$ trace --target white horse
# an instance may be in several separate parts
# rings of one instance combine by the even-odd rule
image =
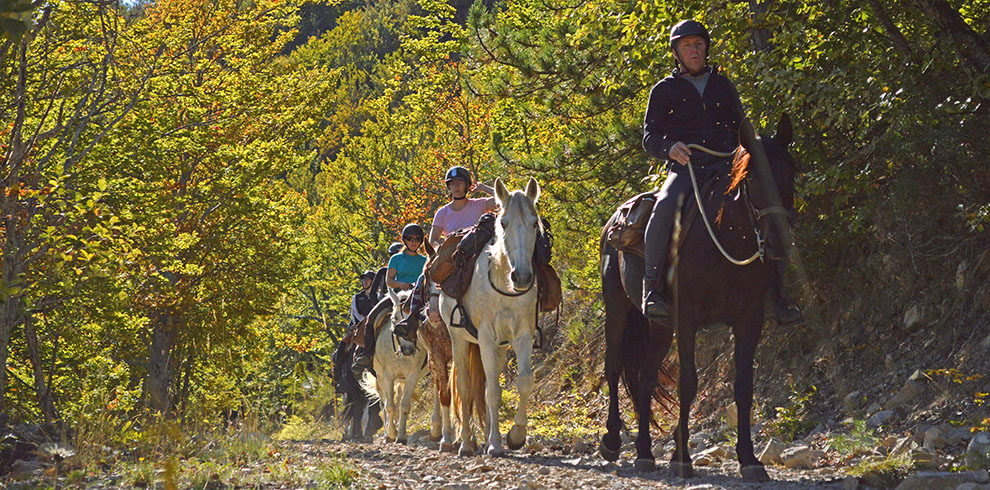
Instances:
[[[452,326],[462,320],[461,309],[455,312],[456,300],[444,294],[439,297],[440,312],[450,332],[454,366],[454,410],[460,421],[460,455],[473,455],[476,449],[471,428],[471,409],[480,417],[484,411],[488,455],[499,456],[504,454],[498,420],[498,410],[501,394],[499,375],[505,367],[508,347],[511,343],[518,362],[517,385],[519,400],[513,426],[508,434],[509,449],[520,449],[526,442],[528,400],[532,390],[533,376],[531,356],[536,328],[537,298],[536,275],[532,265],[535,242],[542,226],[535,207],[540,191],[538,183],[531,177],[525,192],[517,190],[510,193],[500,179],[495,180],[496,198],[500,206],[496,224],[494,241],[485,246],[475,264],[472,281],[460,302],[477,331],[476,338],[464,328]]]
[[[396,441],[403,444],[407,443],[407,422],[413,393],[418,382],[426,370],[426,350],[417,348],[415,344],[393,335],[392,327],[403,318],[402,303],[411,293],[407,291],[398,294],[389,289],[388,295],[393,304],[391,315],[383,319],[383,323],[377,336],[377,346],[372,363],[377,376],[366,371],[361,385],[369,395],[381,401],[382,411],[385,415],[385,441]],[[397,407],[396,398],[396,388],[401,389],[401,398]],[[374,328],[372,323],[368,328]]]

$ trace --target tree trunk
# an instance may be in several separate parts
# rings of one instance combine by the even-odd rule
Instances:
[[[178,332],[176,315],[171,313],[160,313],[155,315],[149,348],[149,359],[147,379],[145,389],[149,406],[153,411],[167,416],[171,408],[171,390],[175,375],[175,359],[173,354]]]
[[[965,70],[972,75],[972,68],[975,68],[976,75],[982,75],[990,72],[990,47],[987,40],[969,26],[963,19],[957,10],[944,0],[916,0],[919,5],[928,18],[932,20],[938,30],[938,35],[957,52],[964,64],[964,68],[968,65],[971,69]]]
[[[22,135],[26,106],[26,93],[27,63],[26,59],[27,41],[22,39],[17,49],[17,73],[18,78],[15,91],[15,118],[11,128],[9,149],[0,168],[0,174],[5,176],[0,184],[0,211],[4,227],[2,268],[0,275],[3,301],[0,322],[0,413],[6,412],[7,362],[9,354],[9,344],[14,330],[24,318],[24,303],[22,299],[23,292],[16,290],[23,286],[21,282],[24,263],[24,255],[22,221],[22,209],[19,192],[20,182],[20,170],[27,157],[29,145],[24,140]]]
[[[891,40],[891,42],[895,48],[901,55],[906,63],[910,63],[914,61],[914,54],[910,44],[884,8],[880,0],[867,0],[877,19]]]
[[[46,381],[43,365],[41,361],[39,345],[36,328],[32,319],[27,316],[24,321],[25,336],[29,352],[34,375],[35,388],[39,405],[46,422],[50,423],[58,420],[58,417],[51,394],[50,389]]]

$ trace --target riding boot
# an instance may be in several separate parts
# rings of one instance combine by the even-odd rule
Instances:
[[[679,197],[689,190],[691,184],[689,179],[671,171],[662,188],[645,231],[645,267],[643,283],[643,312],[650,320],[661,322],[669,318],[669,309],[663,298],[663,290],[666,282],[663,276],[674,219],[679,202]]]
[[[784,293],[784,279],[786,272],[787,263],[783,260],[773,260],[775,275],[774,280],[771,285],[772,293],[775,300],[775,312],[778,325],[784,327],[798,327],[804,324],[804,317],[799,307],[794,300]]]

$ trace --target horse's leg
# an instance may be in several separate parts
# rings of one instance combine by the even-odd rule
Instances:
[[[739,464],[740,476],[746,480],[755,481],[766,481],[770,479],[763,465],[755,456],[751,434],[751,413],[753,401],[753,378],[754,374],[753,365],[755,354],[761,335],[762,318],[742,326],[733,328],[736,340],[734,353],[736,377],[734,387],[734,400],[736,404],[738,417],[736,451]]]
[[[502,367],[499,361],[499,349],[494,338],[484,333],[489,329],[480,329],[479,343],[482,365],[485,372],[485,398],[487,407],[487,453],[492,456],[504,456],[499,426],[498,413],[501,397],[501,388],[499,377]]]
[[[468,354],[469,342],[452,336],[452,346],[453,362],[457,372],[455,381],[460,401],[460,411],[461,415],[460,428],[460,437],[461,445],[457,453],[461,456],[472,456],[475,450],[472,438],[471,426],[473,398],[469,391]]]
[[[431,384],[433,388],[433,397],[434,401],[431,419],[430,436],[430,440],[434,442],[438,442],[442,436],[441,430],[442,428],[440,401],[439,394],[440,388],[439,384],[440,382],[434,374],[433,379]]]
[[[514,419],[514,423],[507,436],[507,441],[509,448],[514,450],[522,448],[526,441],[528,418],[528,402],[532,391],[533,383],[532,355],[533,345],[533,339],[528,331],[513,340],[513,349],[516,354],[518,369],[516,385],[518,390],[519,402]]]
[[[399,426],[397,438],[397,442],[404,444],[408,444],[407,429],[407,425],[411,404],[413,394],[420,378],[422,376],[423,370],[419,368],[421,361],[417,361],[417,365],[412,372],[408,374],[403,385],[402,397],[399,406]]]
[[[440,442],[440,451],[452,451],[454,448],[454,443],[453,426],[451,418],[451,395],[450,390],[448,365],[449,359],[442,361],[442,369],[440,377],[439,396],[442,415],[442,438]]]
[[[697,392],[698,380],[695,365],[695,349],[696,329],[695,325],[685,325],[682,320],[678,333],[677,347],[680,366],[678,386],[679,410],[679,420],[675,435],[675,449],[670,464],[671,469],[675,475],[685,478],[692,477],[693,472],[688,443],[690,409]]]
[[[606,341],[605,362],[605,376],[608,384],[609,398],[608,415],[606,423],[607,431],[600,443],[599,452],[606,461],[616,461],[620,455],[622,423],[619,402],[619,385],[623,367],[623,357],[632,355],[623,344],[628,319],[633,306],[625,295],[619,269],[620,265],[617,252],[609,247],[603,258],[602,290],[605,306],[605,321],[604,325]]]
[[[378,378],[381,381],[379,385],[379,391],[384,410],[386,414],[386,425],[385,438],[387,442],[394,442],[397,436],[395,399],[394,396],[394,381],[390,375],[384,375]]]
[[[638,422],[638,433],[635,443],[637,454],[634,464],[639,471],[652,471],[656,469],[655,459],[652,452],[651,424],[653,420],[652,407],[653,393],[657,385],[659,367],[662,359],[655,346],[655,332],[643,339],[648,340],[647,345],[639,352],[647,352],[651,355],[641,356],[639,360],[639,373],[638,392],[634,393]]]

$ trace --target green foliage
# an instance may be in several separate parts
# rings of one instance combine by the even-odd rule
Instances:
[[[872,453],[874,449],[878,446],[878,438],[873,430],[866,426],[866,420],[855,420],[848,433],[837,435],[830,444],[831,448],[837,451],[842,457],[855,456]]]
[[[815,421],[810,416],[809,411],[811,400],[818,390],[813,384],[807,390],[799,391],[792,383],[791,393],[784,406],[775,407],[775,416],[768,421],[765,429],[768,434],[779,438],[786,442],[791,441],[814,427]]]
[[[909,453],[900,453],[902,454],[867,458],[848,470],[849,474],[861,479],[867,486],[878,488],[889,488],[897,485],[911,471],[913,463]]]

